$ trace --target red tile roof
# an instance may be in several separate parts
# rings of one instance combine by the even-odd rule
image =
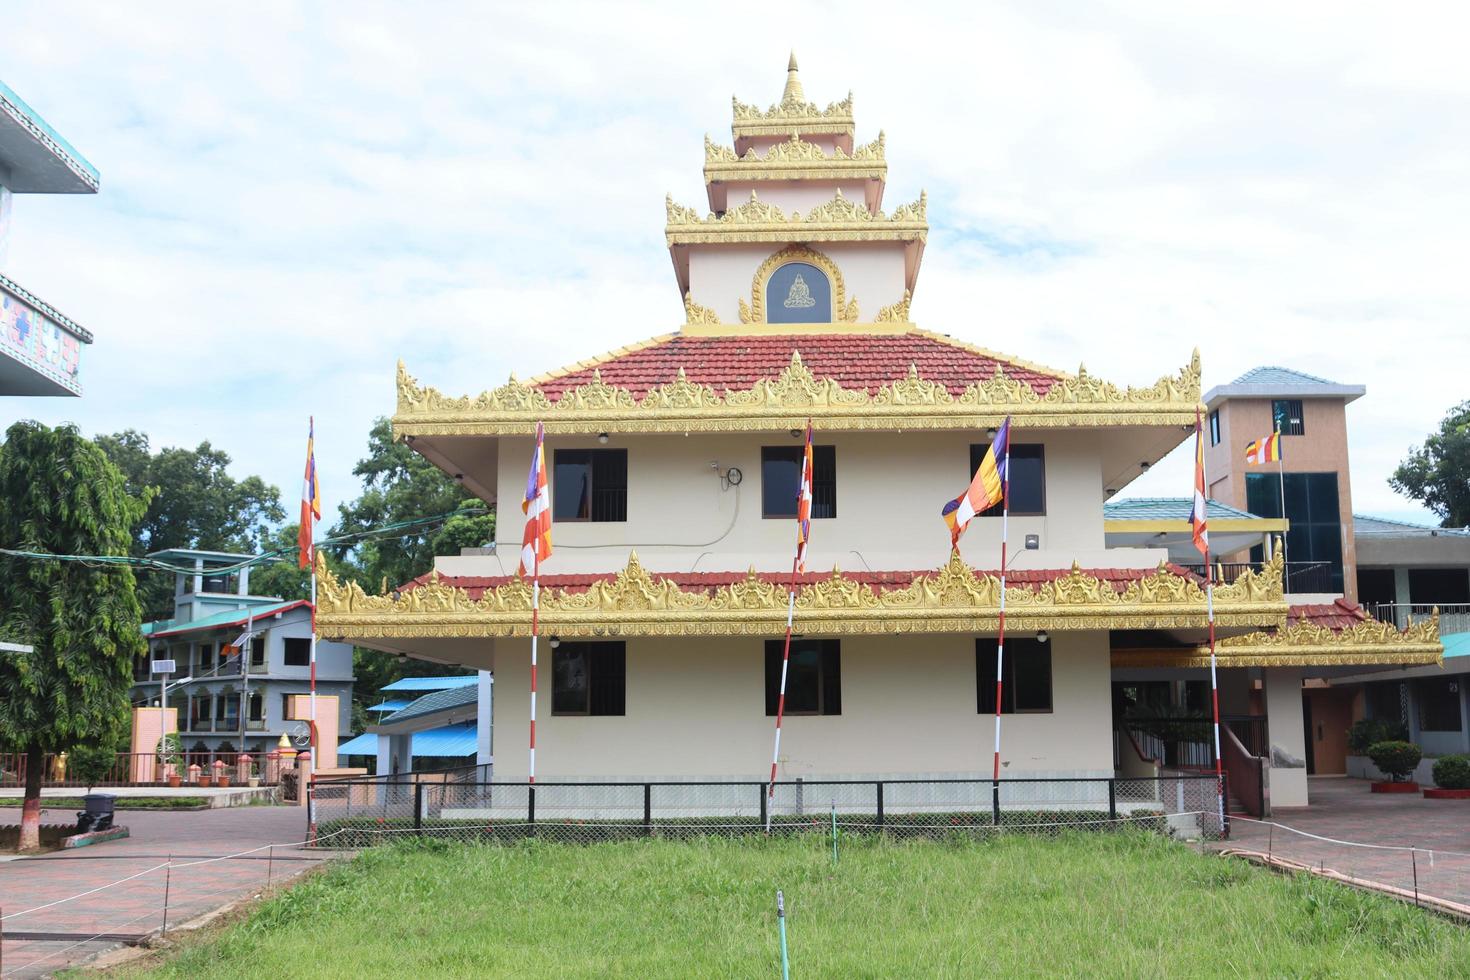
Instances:
[[[1303,620],[1319,626],[1339,630],[1352,627],[1357,623],[1369,618],[1366,612],[1354,603],[1340,598],[1329,604],[1312,604],[1290,605],[1288,611],[1288,625],[1294,625]]]
[[[914,331],[901,334],[806,334],[763,336],[694,336],[674,334],[548,375],[534,382],[553,402],[568,390],[591,382],[596,369],[605,384],[626,388],[641,396],[654,387],[675,381],[680,367],[691,382],[709,385],[717,391],[751,389],[759,380],[776,377],[791,364],[793,352],[799,352],[804,364],[819,379],[833,378],[847,389],[863,389],[871,394],[875,389],[906,377],[912,364],[923,379],[943,383],[956,396],[975,381],[992,379],[999,364],[1008,377],[1020,379],[1042,395],[1063,375],[1025,362],[1012,360],[934,334]]]
[[[879,592],[908,586],[917,577],[939,575],[939,569],[918,571],[866,571],[841,573],[846,580],[871,586]],[[745,581],[748,572],[651,573],[655,578],[671,580],[683,590],[714,589]],[[541,587],[584,591],[596,583],[613,581],[617,572],[576,574],[541,575]],[[466,591],[472,599],[479,599],[486,589],[492,589],[512,581],[514,576],[440,576],[440,582]],[[1152,568],[1103,568],[1081,570],[1084,575],[1107,581],[1121,594],[1130,582],[1149,577],[1157,571]],[[1066,577],[1073,570],[1066,569],[1014,570],[1007,573],[1007,586],[1026,586],[1034,588],[1044,583]],[[756,572],[761,581],[784,585],[791,579],[789,571]],[[797,577],[798,585],[807,585],[830,579],[831,572],[808,572]],[[1199,581],[1198,577],[1178,566],[1170,565],[1170,571]],[[428,581],[428,576],[420,576],[402,588],[410,589]],[[976,570],[982,574],[997,576],[998,571]]]

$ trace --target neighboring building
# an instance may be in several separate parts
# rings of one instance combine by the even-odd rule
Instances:
[[[1256,367],[1227,385],[1217,386],[1206,393],[1208,497],[1261,517],[1286,518],[1291,525],[1284,544],[1289,594],[1334,594],[1356,599],[1356,568],[1348,452],[1346,405],[1365,394],[1364,386],[1339,384],[1281,367]],[[1246,445],[1279,429],[1283,456],[1279,464],[1248,464],[1245,459]],[[1251,559],[1259,561],[1263,555],[1259,546],[1251,550]]]
[[[149,556],[179,566],[194,566],[194,573],[176,575],[175,617],[143,625],[149,650],[135,662],[133,702],[178,708],[178,730],[184,750],[191,753],[268,753],[285,733],[305,747],[306,717],[292,711],[290,696],[310,693],[311,604],[249,594],[249,567],[233,572],[221,571],[248,559],[249,555],[172,548]],[[339,731],[349,730],[353,676],[352,647],[342,643],[320,641],[317,645],[317,694],[338,696]],[[164,676],[150,672],[151,662],[172,659],[177,667],[163,693]],[[242,645],[237,657],[225,648]]]
[[[374,773],[380,775],[420,771],[432,771],[474,765],[491,766],[489,720],[492,676],[482,670],[475,675],[405,678],[381,688],[386,700],[367,709],[379,716],[378,722],[353,739],[338,745],[339,754],[375,760]],[[481,739],[481,720],[487,729]]]
[[[770,764],[803,433],[809,420],[816,434],[809,570],[797,577],[794,640],[779,772],[781,778],[990,777],[1001,523],[997,514],[976,518],[953,556],[940,508],[966,486],[997,425],[1012,417],[1010,544],[1002,756],[1006,778],[1115,775],[1140,768],[1116,753],[1130,721],[1110,695],[1118,682],[1189,692],[1208,680],[1206,598],[1201,577],[1174,562],[1179,514],[1156,515],[1165,538],[1117,543],[1103,503],[1192,435],[1200,402],[1200,359],[1142,389],[1055,370],[918,328],[909,315],[928,229],[926,198],[884,212],[885,142],[856,144],[851,97],[822,109],[806,101],[794,61],[781,102],[766,111],[735,101],[732,148],[706,143],[705,178],[712,215],[667,202],[666,239],[687,321],[677,330],[470,398],[448,397],[399,371],[394,434],[503,513],[518,515],[537,424],[544,423],[557,547],[541,574],[537,780],[763,779]],[[1302,680],[1338,665],[1437,664],[1442,650],[1431,626],[1342,633],[1330,601],[1288,605],[1280,556],[1214,587],[1224,710],[1251,718],[1247,746],[1226,749],[1229,766],[1266,784],[1277,805],[1306,803]],[[493,551],[436,559],[435,572],[376,597],[321,570],[318,619],[321,635],[420,658],[493,670],[497,780],[527,779],[532,584],[516,575],[523,524],[505,517]],[[1244,550],[1283,525],[1236,513]]]
[[[13,195],[37,193],[64,194],[95,194],[99,187],[99,172],[1,81],[0,86],[0,395],[80,396],[80,347],[93,341],[91,334],[8,277],[6,264]]]

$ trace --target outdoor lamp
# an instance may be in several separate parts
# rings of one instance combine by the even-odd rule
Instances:
[[[559,636],[554,635],[550,637],[549,644],[552,649],[560,647],[561,641]]]
[[[609,440],[609,434],[606,432],[600,432],[597,437],[598,442],[601,444],[607,444]]]
[[[1037,642],[1046,643],[1049,639],[1049,635],[1046,630],[1039,630],[1036,635]]]

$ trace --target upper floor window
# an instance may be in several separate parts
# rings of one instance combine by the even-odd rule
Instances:
[[[766,518],[794,518],[796,514],[804,446],[762,447],[762,516]],[[813,487],[812,518],[836,518],[836,502],[835,447],[815,445],[813,449]]]
[[[1218,445],[1221,441],[1221,430],[1219,412],[1220,411],[1216,410],[1209,413],[1209,437],[1211,446]]]
[[[266,662],[266,637],[262,635],[251,636],[249,661],[251,668],[263,667]]]
[[[766,310],[768,323],[828,323],[834,321],[831,283],[826,273],[811,263],[795,261],[782,265],[773,272],[766,284]]]
[[[1045,464],[1043,446],[1039,444],[1012,444],[1009,453],[1009,513],[1020,516],[1045,516]],[[988,448],[988,444],[970,444],[970,465],[967,481],[973,478]],[[979,516],[1000,516],[1003,508],[999,504],[983,512]]]
[[[1031,637],[1007,638],[1001,664],[1002,690],[1002,713],[1043,713],[1052,711],[1052,678],[1050,645]],[[976,639],[977,709],[980,714],[995,714],[995,693],[997,640],[988,638]]]
[[[785,714],[841,715],[841,678],[840,641],[833,639],[792,639],[787,670]],[[768,640],[765,644],[765,689],[766,715],[775,716],[778,707],[784,640]]]
[[[198,665],[197,670],[204,672],[212,671],[215,664],[214,652],[215,648],[213,643],[199,643],[197,650]]]
[[[1301,400],[1282,400],[1272,401],[1272,414],[1274,425],[1283,435],[1304,435],[1303,414],[1303,404]]]
[[[563,641],[553,652],[553,686],[552,711],[554,715],[621,716],[626,714],[626,650],[624,642],[577,642]]]
[[[283,662],[285,666],[300,667],[308,666],[310,661],[310,648],[311,642],[309,638],[284,638],[283,643]]]
[[[627,520],[628,463],[626,449],[558,449],[554,453],[552,497],[554,521],[622,522]]]

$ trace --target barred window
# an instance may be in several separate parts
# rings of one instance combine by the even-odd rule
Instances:
[[[1017,713],[1045,713],[1053,711],[1050,645],[1031,637],[1007,637],[1002,661],[1002,714]],[[976,642],[977,709],[980,714],[995,714],[995,693],[997,638],[978,638]]]

